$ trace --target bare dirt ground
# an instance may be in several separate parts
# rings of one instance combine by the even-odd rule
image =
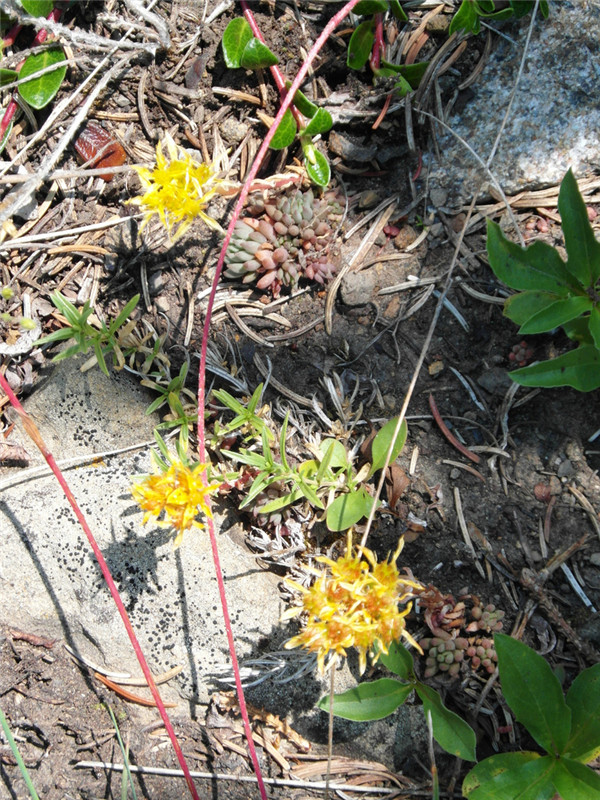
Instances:
[[[585,397],[569,389],[510,392],[509,354],[520,338],[496,302],[500,289],[486,261],[484,227],[482,222],[467,233],[449,300],[463,315],[465,326],[445,309],[438,324],[408,412],[410,438],[400,459],[405,484],[390,514],[379,515],[369,544],[382,557],[395,548],[399,535],[407,535],[402,560],[419,580],[453,597],[476,597],[505,611],[504,630],[523,623],[522,638],[565,671],[567,683],[587,664],[597,636],[591,615],[557,569],[543,582],[541,572],[552,554],[573,547],[568,563],[596,607],[600,601],[598,524],[600,451],[588,441],[598,427],[597,392]],[[265,378],[257,366],[270,360],[275,380],[305,398],[317,397],[331,420],[338,415],[322,379],[337,374],[347,397],[358,387],[352,408],[364,407],[354,437],[398,413],[428,329],[436,300],[429,287],[442,288],[464,215],[448,215],[441,200],[429,196],[425,169],[407,145],[404,110],[390,112],[375,131],[370,128],[386,97],[364,73],[347,73],[344,45],[348,34],[340,33],[323,50],[311,85],[323,101],[333,92],[351,108],[362,108],[321,142],[350,201],[345,232],[386,198],[397,195],[396,204],[357,266],[345,277],[333,304],[331,334],[323,327],[327,289],[313,288],[283,301],[275,310],[289,321],[285,327],[266,317],[243,317],[256,336],[252,340],[222,306],[212,329],[215,342],[235,341],[242,369],[253,387]],[[133,764],[175,767],[175,759],[154,711],[127,704],[83,674],[59,644],[31,642],[5,628],[0,651],[0,702],[43,799],[120,797],[121,776],[107,771],[74,769],[79,760],[121,761],[106,702],[114,709]],[[155,60],[133,56],[88,112],[121,140],[132,163],[152,159],[157,134],[168,130],[178,142],[212,154],[217,147],[242,148],[242,161],[249,164],[265,130],[253,106],[235,92],[250,92],[269,115],[276,113],[276,94],[265,74],[262,87],[255,73],[227,71],[218,45],[233,8],[207,25],[201,24],[202,5],[159,2],[153,11],[167,21],[174,46]],[[150,225],[142,245],[111,229],[82,234],[70,249],[48,241],[33,250],[19,247],[3,251],[2,280],[20,295],[29,292],[47,333],[56,327],[48,295],[58,288],[73,301],[91,290],[99,312],[112,316],[137,291],[147,291],[137,313],[163,335],[174,362],[200,350],[205,299],[218,254],[219,240],[199,225],[171,248],[158,226]],[[28,234],[85,226],[136,213],[122,202],[140,191],[136,175],[125,172],[106,184],[98,179],[63,179],[46,213]],[[238,721],[217,698],[204,720],[177,710],[174,723],[192,769],[250,776]],[[255,10],[265,38],[281,56],[283,72],[292,78],[301,64],[301,49],[317,36],[330,12],[328,4],[299,3],[302,27],[287,3],[260,3]],[[303,752],[311,730],[289,735],[256,709],[255,720],[272,734],[271,752],[260,749],[267,777],[297,777],[314,756],[322,765],[323,741],[313,741],[310,757]],[[125,3],[83,3],[68,11],[64,19],[83,29],[110,37],[115,15],[131,19]],[[498,732],[499,697],[495,698],[490,717],[475,719],[482,754],[518,746],[507,732]],[[479,39],[472,39],[439,86],[445,97],[471,72],[483,49]],[[447,692],[448,704],[467,717],[487,676],[475,673]],[[153,799],[185,796],[185,785],[180,779],[150,776],[137,779],[139,796]],[[0,746],[0,796],[23,797],[25,789],[6,743]],[[560,224],[537,217],[533,208],[518,217],[525,234],[561,244]],[[27,354],[3,360],[22,393],[32,389],[39,358]],[[480,462],[471,462],[449,444],[432,418],[429,396],[466,446],[479,451]],[[212,781],[200,784],[206,797],[258,797],[252,785]],[[72,111],[29,153],[26,168],[32,171],[55,148]],[[409,770],[390,753],[384,767],[413,790],[427,786],[427,770]],[[254,310],[272,298],[225,281],[222,288]],[[532,358],[541,358],[568,346],[558,335],[531,339]],[[99,54],[84,52],[80,67],[70,71],[58,99],[72,91]],[[369,229],[368,225],[348,239],[338,238],[340,266],[349,259]],[[313,554],[334,545],[334,537],[316,525],[309,543]],[[260,175],[279,171],[298,154],[271,154]],[[447,34],[432,32],[418,60],[435,57]],[[429,128],[415,126],[416,148],[421,153],[434,152]],[[15,158],[29,130],[24,125],[10,139],[4,157]],[[358,758],[347,729],[336,746],[336,756]],[[381,294],[380,290],[406,282],[411,274],[422,280],[420,287]],[[274,797],[306,797],[309,790],[271,789]],[[72,146],[59,163],[64,169],[77,166]],[[266,400],[288,402],[278,390],[270,389]],[[442,785],[460,776],[449,763]],[[415,29],[426,12],[412,12],[410,25]],[[421,618],[413,617],[411,629],[425,631]],[[340,761],[342,776],[356,768]],[[272,348],[255,340],[274,336]],[[232,179],[244,178],[238,161]],[[525,612],[538,605],[527,626]],[[216,208],[227,219],[225,204]]]

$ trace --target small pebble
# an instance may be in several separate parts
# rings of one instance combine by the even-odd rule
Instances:
[[[170,303],[168,299],[164,296],[159,296],[154,300],[157,310],[167,313],[170,309]]]
[[[599,567],[600,567],[600,552],[592,553],[589,557],[589,562],[593,565]]]
[[[435,208],[439,208],[445,205],[448,197],[448,192],[440,187],[435,187],[430,190],[429,198],[431,203]]]
[[[161,271],[157,271],[152,273],[148,277],[148,286],[150,294],[158,294],[164,287],[164,280],[163,275]]]

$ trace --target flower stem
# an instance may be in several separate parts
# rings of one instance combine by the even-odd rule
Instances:
[[[0,386],[8,397],[11,404],[19,416],[26,432],[39,449],[57,479],[79,522],[82,527],[97,560],[112,597],[116,605],[157,707],[171,741],[188,786],[190,793],[195,800],[199,799],[186,762],[155,682],[109,569],[88,524],[52,454],[48,449],[36,425],[24,409],[8,384],[4,376],[0,372]]]

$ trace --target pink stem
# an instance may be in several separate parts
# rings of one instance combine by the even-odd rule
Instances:
[[[247,0],[239,0],[245,16],[255,37],[264,44],[266,44],[259,27],[248,5]],[[281,71],[277,65],[272,65],[270,69],[272,76],[280,95],[282,102],[287,92],[285,84],[285,80]],[[305,121],[298,109],[292,103],[290,107],[299,129],[305,127]]]
[[[383,14],[380,12],[374,15],[375,27],[374,40],[370,60],[371,69],[374,71],[380,68],[381,60],[385,47],[383,35]]]
[[[286,111],[290,106],[295,95],[315,58],[330,34],[360,0],[350,0],[329,21],[317,39],[282,102],[276,117],[263,142],[247,176],[235,206],[217,262],[216,271],[208,301],[204,325],[198,379],[198,448],[200,461],[206,464],[205,427],[204,420],[207,347],[212,313],[216,293],[224,263],[225,255],[232,236],[234,227],[239,217],[251,187],[264,158],[271,140]],[[250,754],[262,798],[266,800],[266,794],[252,736],[236,654],[234,638],[229,615],[223,579],[218,556],[218,549],[212,519],[208,515],[207,520],[223,612],[239,703]]]
[[[17,23],[9,30],[6,36],[2,41],[3,47],[8,47],[13,45],[16,39],[23,27],[23,25]]]
[[[186,762],[153,677],[140,646],[127,613],[109,569],[87,522],[61,472],[35,424],[24,409],[6,381],[4,375],[0,372],[0,385],[8,397],[11,404],[19,416],[26,432],[34,442],[44,457],[59,483],[87,537],[123,622],[147,683],[171,741],[192,796],[195,800],[199,799]]]

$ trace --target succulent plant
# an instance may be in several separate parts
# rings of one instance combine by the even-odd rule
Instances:
[[[310,189],[283,196],[256,195],[250,198],[246,210],[252,215],[240,219],[236,224],[225,258],[226,265],[225,276],[231,278],[241,278],[244,283],[256,282],[257,288],[270,290],[274,297],[278,296],[282,286],[295,286],[301,278],[307,278],[321,284],[329,280],[337,269],[330,257],[332,240],[342,214],[342,207],[339,196],[333,191],[328,192],[318,199]]]
[[[494,673],[497,663],[497,655],[494,646],[493,640],[489,638],[476,638],[470,640],[466,653],[470,660],[472,668],[475,670],[481,668],[485,670],[490,674]]]
[[[493,604],[489,604],[484,607],[479,604],[473,606],[470,612],[473,621],[466,627],[466,631],[470,633],[475,633],[479,631],[483,631],[490,633],[501,631],[503,627],[502,621],[505,615],[505,612],[496,608]]]
[[[448,638],[434,637],[423,639],[419,642],[425,654],[425,664],[424,679],[430,678],[440,672],[446,674],[452,678],[458,675],[469,645],[467,639],[460,637],[453,638],[449,636]]]

